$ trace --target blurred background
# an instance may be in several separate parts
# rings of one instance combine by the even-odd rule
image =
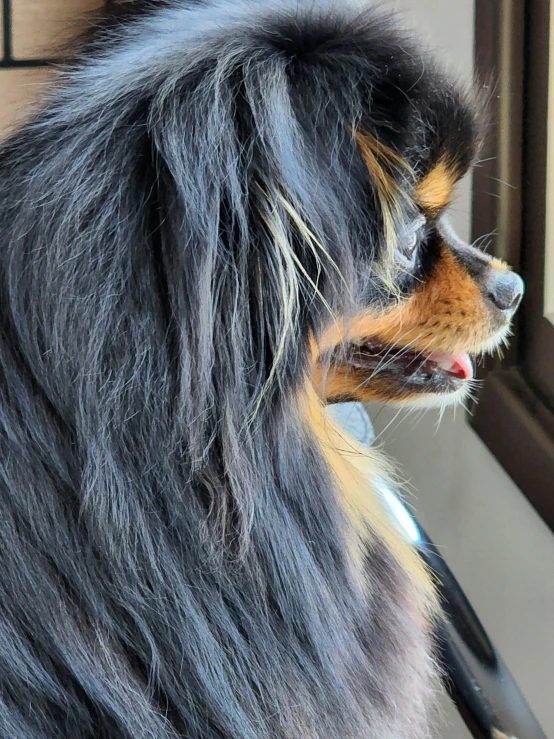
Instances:
[[[554,414],[554,356],[544,352],[554,329],[547,312],[554,311],[554,275],[550,275],[551,294],[548,290],[549,259],[548,116],[549,3],[545,0],[401,0],[391,6],[438,50],[448,66],[470,82],[476,69],[488,77],[493,101],[489,148],[475,176],[462,182],[451,216],[460,236],[470,240],[488,232],[491,250],[521,268],[529,286],[514,344],[504,363],[491,363],[480,404],[472,417],[462,409],[447,412],[437,428],[437,412],[409,415],[386,408],[369,407],[378,443],[402,465],[402,473],[409,484],[410,502],[454,572],[515,677],[548,736],[554,737]],[[103,6],[99,0],[2,0],[1,45],[5,53],[0,64],[0,136],[23,119],[52,74],[47,64],[53,41],[57,46],[83,26],[75,21],[82,13]],[[444,700],[443,739],[466,739],[470,736],[451,704]]]

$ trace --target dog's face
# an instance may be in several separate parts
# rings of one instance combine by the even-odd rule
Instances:
[[[354,137],[359,153],[378,192],[380,239],[388,243],[381,253],[381,264],[359,264],[359,270],[389,275],[377,299],[374,281],[364,292],[355,312],[335,317],[312,343],[315,381],[325,402],[381,401],[404,405],[444,405],[461,401],[469,394],[474,383],[474,367],[472,357],[495,350],[509,336],[511,323],[523,295],[523,280],[504,263],[461,241],[453,230],[446,213],[457,183],[468,169],[478,150],[477,124],[473,110],[462,102],[450,99],[450,109],[442,111],[442,127],[427,133],[436,139],[434,156],[415,171],[399,151],[387,150],[364,132],[357,132]]]

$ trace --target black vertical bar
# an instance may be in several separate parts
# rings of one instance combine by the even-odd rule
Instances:
[[[3,12],[3,60],[6,62],[12,60],[12,45],[11,0],[2,0]]]

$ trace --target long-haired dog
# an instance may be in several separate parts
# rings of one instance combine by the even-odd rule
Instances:
[[[505,337],[523,289],[519,276],[456,238],[444,217],[454,185],[477,157],[481,127],[470,95],[453,83],[385,15],[354,2],[319,0],[128,2],[87,41],[36,115],[0,149],[0,735],[9,739],[107,738],[282,739],[427,738],[437,682],[432,626],[440,614],[429,575],[386,511],[379,492],[387,464],[350,441],[324,414],[325,403],[355,399],[417,404],[458,401],[472,385],[470,354],[492,349]]]

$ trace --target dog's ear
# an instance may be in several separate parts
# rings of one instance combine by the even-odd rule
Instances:
[[[276,54],[257,54],[243,49],[241,58],[235,53],[220,53],[202,77],[169,82],[153,98],[148,130],[160,179],[157,188],[161,217],[159,231],[163,254],[176,262],[171,279],[182,281],[170,291],[175,315],[200,315],[207,325],[191,327],[191,335],[202,329],[194,344],[206,347],[205,367],[221,364],[227,374],[240,359],[256,369],[256,376],[249,379],[258,403],[261,389],[271,380],[286,382],[286,377],[298,377],[306,329],[322,311],[332,312],[333,290],[346,266],[338,265],[330,244],[340,244],[348,254],[349,229],[336,191],[337,182],[324,167],[319,168],[315,138],[300,106],[295,103],[286,59]],[[217,347],[216,359],[209,351],[209,347]],[[325,279],[331,271],[335,279]]]

